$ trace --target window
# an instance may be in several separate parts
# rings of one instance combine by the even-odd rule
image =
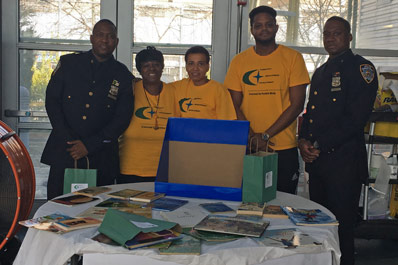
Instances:
[[[180,0],[175,1],[159,0],[154,1],[140,0],[135,0],[133,9],[134,11],[134,44],[145,43],[176,45],[204,45],[211,46],[212,32],[213,0],[190,0],[186,1]]]
[[[332,16],[340,16],[350,21],[352,30],[353,38],[351,45],[355,53],[359,54],[370,60],[377,66],[394,66],[398,68],[398,60],[395,59],[398,55],[396,48],[398,45],[398,40],[396,20],[394,5],[391,1],[358,1],[346,0],[348,1],[334,0],[330,1],[324,0],[307,0],[291,1],[275,0],[271,1],[259,0],[254,1],[250,1],[249,11],[255,7],[261,5],[267,5],[273,7],[277,12],[277,22],[279,25],[279,30],[277,34],[277,42],[294,48],[303,53],[308,53],[304,56],[309,72],[311,73],[324,62],[327,56],[320,56],[328,54],[323,50],[322,34],[324,25],[327,19]],[[250,33],[250,25],[248,22],[248,45],[254,45],[254,40]]]
[[[162,77],[162,81],[167,82],[172,82],[187,77],[184,58],[185,51],[192,46],[197,45],[201,45],[209,49],[212,54],[212,32],[213,10],[213,0],[191,0],[185,1],[181,0],[173,1],[158,0],[154,1],[136,0],[133,3],[133,12],[134,16],[133,25],[134,34],[133,43],[133,58],[135,54],[149,45],[154,46],[164,54],[165,66]],[[140,76],[134,66],[133,70],[134,76]],[[133,61],[133,67],[136,63]]]

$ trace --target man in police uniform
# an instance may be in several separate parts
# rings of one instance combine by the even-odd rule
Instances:
[[[112,54],[118,43],[116,26],[109,20],[104,19],[97,22],[90,37],[90,41],[92,45],[92,50],[79,54],[70,54],[61,57],[48,85],[46,93],[46,109],[53,129],[43,152],[41,162],[50,165],[50,172],[47,187],[48,200],[63,193],[63,184],[64,168],[74,168],[74,160],[78,161],[78,168],[87,168],[85,156],[89,157],[89,167],[97,169],[97,186],[113,184],[115,178],[119,173],[118,144],[118,138],[128,126],[133,112],[132,75],[125,65],[115,60]]]
[[[378,83],[375,69],[371,62],[358,55],[354,55],[349,47],[352,38],[349,22],[340,17],[332,17],[327,20],[324,28],[323,37],[324,46],[329,55],[328,61],[316,70],[312,78],[309,100],[299,136],[299,148],[310,177],[310,199],[321,204],[333,212],[339,222],[339,230],[340,248],[342,252],[341,265],[354,264],[354,227],[357,216],[361,184],[368,176],[366,150],[364,136],[364,127],[371,113],[376,94]]]

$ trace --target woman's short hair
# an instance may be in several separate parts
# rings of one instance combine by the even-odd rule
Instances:
[[[189,55],[190,54],[204,54],[206,58],[206,62],[209,63],[210,59],[209,51],[202,46],[193,46],[186,51],[185,56],[185,61],[186,63]]]
[[[155,47],[151,46],[147,46],[147,48],[138,52],[138,53],[135,58],[136,66],[136,70],[137,68],[138,72],[141,72],[141,67],[143,63],[150,61],[155,61],[160,62],[164,67],[164,58],[162,52],[156,49]]]

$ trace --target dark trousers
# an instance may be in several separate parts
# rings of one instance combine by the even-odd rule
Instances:
[[[117,184],[131,183],[146,182],[154,182],[156,178],[157,177],[143,177],[135,175],[127,175],[122,174],[118,175],[116,180]]]
[[[63,194],[64,178],[64,174],[65,168],[73,168],[74,164],[73,159],[71,159],[65,164],[54,165],[50,166],[49,176],[47,184],[47,199],[49,200],[54,198]],[[96,160],[94,157],[89,160],[91,170],[92,169],[97,169],[97,186],[111,185],[115,183],[116,173],[120,170],[113,164],[107,164],[102,162],[102,160]],[[83,158],[78,161],[77,168],[87,168],[86,158]]]
[[[299,170],[298,152],[297,148],[290,148],[292,149],[281,150],[277,150],[278,156],[278,171],[277,190],[280,191],[295,194],[297,189],[299,174],[298,170]]]
[[[354,230],[357,220],[358,208],[361,189],[362,184],[359,167],[358,154],[353,150],[346,149],[339,152],[335,152],[328,154],[321,154],[317,160],[310,164],[306,164],[306,169],[309,173],[310,181],[309,179],[310,199],[322,205],[330,210],[336,217],[339,222],[339,228],[338,228],[340,247],[342,254],[341,261],[341,265],[353,265],[355,261],[354,254]]]

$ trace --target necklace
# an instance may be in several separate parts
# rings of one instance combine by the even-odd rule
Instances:
[[[142,89],[144,89],[144,93],[149,106],[151,108],[150,115],[151,113],[151,118],[154,118],[155,120],[155,124],[153,128],[154,130],[158,130],[159,129],[158,120],[158,113],[160,98],[161,93],[163,84],[162,86],[162,83],[161,86],[159,94],[157,98],[157,101],[156,106],[152,107],[152,106],[148,97],[147,92],[145,88]],[[155,112],[154,110],[155,108]]]

